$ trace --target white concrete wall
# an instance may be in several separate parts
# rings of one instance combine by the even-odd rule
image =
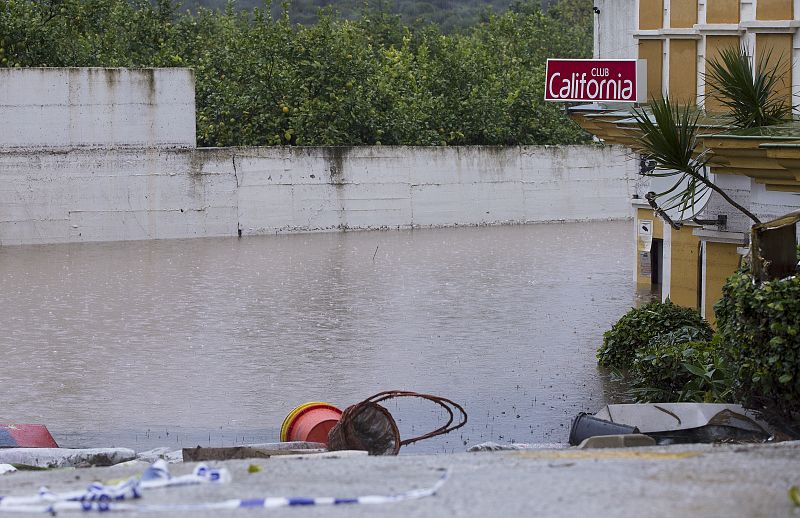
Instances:
[[[199,237],[352,229],[397,228],[627,218],[637,164],[621,148],[592,146],[500,148],[488,147],[419,148],[404,147],[195,149],[194,77],[189,69],[60,69],[0,69],[0,178],[0,245],[20,244]]]
[[[19,148],[145,147],[195,147],[194,73],[188,69],[27,68],[21,69],[0,68],[0,149]]]
[[[715,183],[737,202],[749,210],[764,222],[780,217],[800,209],[800,193],[772,191],[768,191],[765,186],[747,177],[735,175],[724,175],[716,174]],[[704,219],[713,219],[722,214],[727,215],[726,231],[749,234],[753,222],[748,217],[728,203],[724,198],[714,192],[711,197],[705,209],[700,217]]]
[[[401,147],[316,148],[137,149],[127,148],[54,150],[5,148],[0,153],[0,245],[18,244],[224,236],[346,229],[400,228],[629,218],[629,203],[637,164],[621,147],[569,146],[496,148],[488,147],[419,148]]]

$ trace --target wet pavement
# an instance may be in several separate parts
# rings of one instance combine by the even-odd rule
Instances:
[[[46,423],[61,446],[124,446],[142,450],[157,446],[215,446],[274,441],[284,416],[299,403],[321,399],[343,407],[384,389],[405,389],[442,395],[464,404],[470,416],[469,425],[453,434],[413,446],[403,452],[463,451],[467,445],[486,441],[540,443],[566,442],[570,419],[579,411],[595,411],[619,395],[596,366],[595,352],[604,331],[633,305],[630,222],[593,223],[295,235],[263,237],[9,247],[0,247],[0,344],[5,356],[0,372],[0,420]],[[391,405],[404,437],[437,427],[445,416],[425,404]]]
[[[310,505],[269,509],[268,516],[295,518],[320,517],[492,517],[496,516],[577,517],[797,517],[800,510],[788,497],[789,488],[800,484],[800,442],[757,445],[679,445],[664,447],[590,450],[573,449],[443,455],[411,455],[396,457],[298,458],[284,457],[217,462],[212,465],[229,469],[231,483],[144,490],[142,499],[130,501],[135,506],[164,506],[154,515],[174,517],[262,516],[254,508],[235,510],[241,499],[260,499],[274,497],[331,497],[350,498],[368,495],[389,495],[429,488],[449,469],[450,476],[436,495],[410,501],[365,505]],[[35,496],[42,485],[57,493],[85,489],[91,481],[114,482],[140,476],[148,464],[138,463],[105,468],[0,474],[0,496]],[[169,465],[171,473],[178,476],[191,473],[196,463]],[[234,503],[229,511],[208,508],[224,502]],[[31,514],[5,513],[0,505],[1,516],[27,516]],[[125,516],[153,515],[153,513],[131,512]]]

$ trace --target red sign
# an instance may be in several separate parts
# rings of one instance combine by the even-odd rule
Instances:
[[[547,59],[547,66],[545,92],[545,101],[570,101],[593,102],[601,101],[616,102],[646,102],[646,60],[571,60]]]

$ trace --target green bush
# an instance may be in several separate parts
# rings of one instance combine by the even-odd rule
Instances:
[[[560,104],[544,102],[544,69],[547,57],[580,58],[591,57],[592,15],[590,0],[564,0],[547,10],[534,1],[521,3],[528,7],[486,16],[486,21],[460,33],[445,34],[433,24],[413,29],[402,25],[396,15],[366,10],[352,21],[323,10],[315,24],[306,26],[291,23],[288,2],[279,16],[273,16],[273,2],[264,2],[264,8],[239,12],[231,2],[224,11],[201,9],[180,13],[174,0],[0,0],[0,67],[110,66],[115,67],[191,67],[196,74],[197,142],[199,146],[322,145],[506,145],[571,144],[588,142],[587,134],[566,116]]]
[[[637,352],[629,373],[630,391],[636,401],[641,402],[732,402],[732,373],[729,363],[714,342],[697,341],[670,343],[664,339],[652,341],[646,348]]]
[[[728,279],[723,291],[723,297],[715,306],[718,330],[722,347],[739,368],[735,389],[737,397],[746,404],[768,408],[782,417],[795,421],[800,411],[800,276],[756,284],[748,267],[744,267]]]
[[[654,302],[638,308],[634,308],[625,315],[608,331],[604,333],[603,344],[598,350],[597,357],[601,365],[610,367],[621,368],[629,368],[635,357],[637,351],[644,349],[652,339],[668,333],[679,331],[687,327],[697,329],[691,335],[693,339],[706,341],[711,339],[712,330],[708,323],[695,310],[678,306],[668,300],[664,303]]]

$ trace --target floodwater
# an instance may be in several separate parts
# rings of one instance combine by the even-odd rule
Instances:
[[[307,401],[325,401],[344,407],[385,389],[403,389],[442,395],[463,404],[469,415],[469,425],[451,434],[411,446],[403,452],[450,452],[485,441],[539,443],[567,442],[570,420],[580,411],[596,411],[616,394],[596,365],[595,352],[604,331],[633,305],[630,222],[603,222],[584,224],[557,224],[139,242],[0,247],[0,387],[0,422],[45,423],[62,447],[127,446],[141,451],[155,446],[187,447],[275,441],[283,418],[294,406]],[[444,413],[421,402],[389,403],[404,438],[440,427]]]

